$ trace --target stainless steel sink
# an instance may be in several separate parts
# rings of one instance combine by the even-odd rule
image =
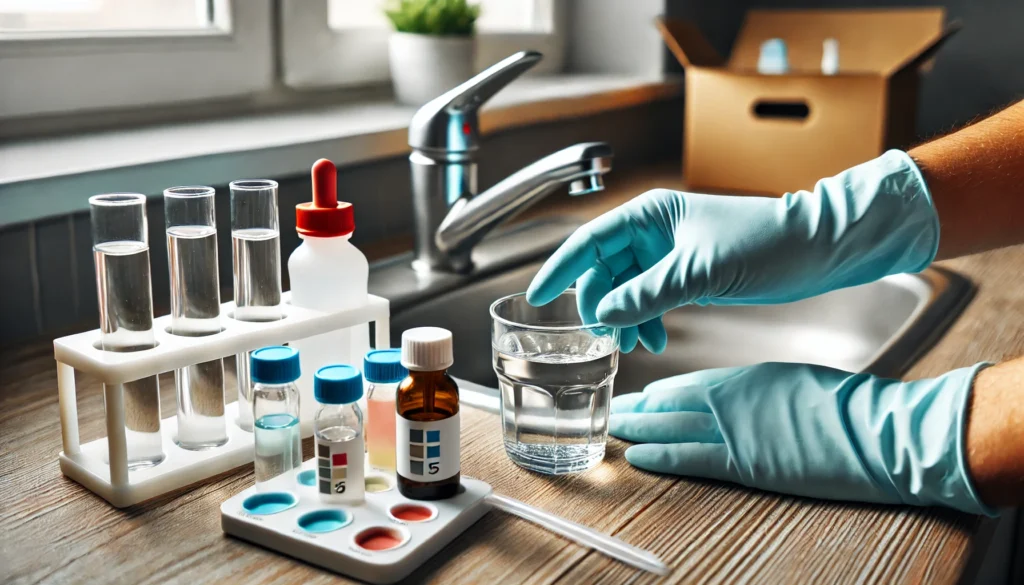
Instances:
[[[750,364],[767,361],[807,362],[888,376],[899,376],[940,337],[971,298],[972,284],[958,274],[932,267],[919,275],[895,275],[876,282],[784,305],[736,307],[692,306],[676,309],[663,317],[669,336],[668,350],[655,356],[640,348],[622,358],[615,384],[616,394],[641,390],[647,383],[662,378],[700,369]],[[536,260],[445,292],[419,304],[406,304],[392,315],[392,337],[397,341],[406,328],[429,325],[440,326],[453,330],[456,360],[451,374],[491,389],[498,386],[491,365],[489,304],[501,296],[525,290],[541,263]],[[496,390],[477,389],[495,398]]]

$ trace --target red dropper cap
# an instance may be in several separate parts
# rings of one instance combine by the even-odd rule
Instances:
[[[337,173],[335,165],[329,159],[319,159],[312,167],[312,185],[313,201],[296,205],[296,229],[299,234],[316,237],[336,237],[351,234],[354,230],[354,217],[352,205],[346,202],[337,202]]]

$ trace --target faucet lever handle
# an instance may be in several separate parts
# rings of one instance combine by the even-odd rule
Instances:
[[[543,58],[540,52],[527,50],[518,52],[493,65],[442,96],[447,98],[447,108],[466,113],[478,110],[481,105]]]
[[[542,58],[542,53],[527,50],[518,52],[493,65],[475,76],[424,105],[414,115],[409,127],[409,145],[414,148],[457,152],[476,149],[479,129],[477,113],[481,105],[535,64]]]

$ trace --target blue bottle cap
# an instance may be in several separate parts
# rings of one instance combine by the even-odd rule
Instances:
[[[385,349],[369,351],[364,358],[364,372],[366,380],[373,383],[396,383],[408,376],[408,371],[401,363],[401,349]]]
[[[253,383],[274,384],[285,384],[297,380],[300,376],[300,363],[298,351],[293,348],[282,346],[272,346],[256,350],[251,353],[250,372]]]
[[[324,404],[346,404],[355,402],[363,396],[363,379],[358,369],[348,365],[332,365],[319,368],[314,377],[314,396],[317,402]]]

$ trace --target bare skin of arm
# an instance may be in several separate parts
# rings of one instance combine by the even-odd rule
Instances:
[[[948,258],[1024,242],[1024,105],[1022,101],[980,122],[908,151],[921,169],[932,195],[941,223],[939,258]],[[1024,357],[981,370],[975,380],[968,410],[966,437],[967,466],[982,500],[990,506],[1024,506]]]
[[[908,153],[918,165],[932,194],[941,224],[941,233],[938,259],[954,257],[1024,242],[1024,100],[986,119],[946,136],[912,149]]]
[[[975,379],[968,409],[966,448],[968,468],[982,501],[991,506],[1024,506],[1024,357],[983,369]]]

